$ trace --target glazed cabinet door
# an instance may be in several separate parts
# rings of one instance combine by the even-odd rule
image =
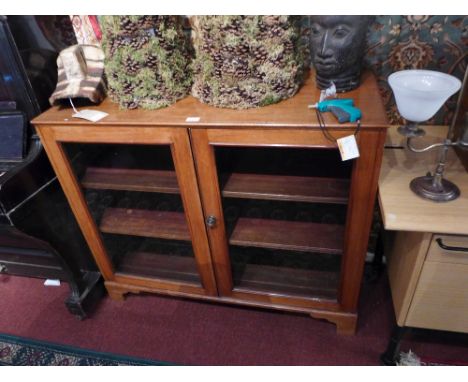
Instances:
[[[230,298],[254,301],[258,303],[288,305],[293,307],[339,309],[340,281],[352,166],[352,162],[341,162],[338,150],[325,140],[319,131],[300,131],[296,134],[282,129],[271,130],[223,129],[192,129],[191,133],[200,188],[217,280],[219,293]]]
[[[356,308],[376,192],[376,184],[385,134],[378,131],[360,133],[358,139],[361,155],[358,160],[342,162],[335,143],[326,139],[319,129],[261,129],[233,128],[211,129],[191,129],[192,143],[219,294],[225,296],[267,306],[288,306],[292,309],[312,312],[335,311],[338,320],[341,314],[352,313]],[[350,131],[334,131],[334,137],[349,135]],[[355,323],[354,316],[349,316],[351,332]]]
[[[187,129],[179,128],[71,126],[41,126],[39,130],[45,147],[71,206],[109,289],[129,287],[128,291],[148,290],[173,293],[184,293],[213,296],[217,293],[196,179]]]

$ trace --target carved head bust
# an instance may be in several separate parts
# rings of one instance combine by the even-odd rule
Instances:
[[[346,15],[344,16],[311,16],[311,47],[312,61],[316,70],[316,78],[317,86],[321,89],[328,88],[334,82],[338,92],[344,92],[357,88],[360,83],[360,76],[362,60],[364,53],[366,42],[366,37],[369,24],[373,21],[373,16]]]

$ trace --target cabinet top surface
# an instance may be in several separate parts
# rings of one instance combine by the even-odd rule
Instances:
[[[307,107],[319,100],[320,92],[315,83],[315,73],[311,71],[305,83],[300,90],[294,97],[269,106],[245,110],[223,109],[204,104],[193,97],[189,96],[166,108],[155,110],[122,110],[107,97],[100,105],[83,107],[79,109],[94,109],[103,111],[110,114],[100,121],[95,123],[72,117],[73,111],[70,106],[55,106],[35,118],[32,122],[36,125],[118,125],[132,126],[199,127],[319,127],[315,111]],[[340,94],[339,98],[353,98],[355,105],[361,109],[363,116],[361,123],[362,128],[387,128],[388,124],[383,104],[381,100],[376,80],[373,74],[368,71],[362,74],[360,87],[353,91]],[[324,119],[328,127],[355,128],[355,124],[339,124],[331,113],[323,113]],[[199,117],[199,122],[187,122],[188,117]]]
[[[423,153],[413,153],[404,147],[405,139],[396,132],[396,126],[388,130],[387,145],[400,146],[399,148],[385,148],[383,158],[379,181],[379,200],[385,229],[392,230],[425,232],[468,235],[468,174],[453,149],[449,149],[443,177],[453,182],[460,188],[461,194],[458,199],[443,203],[437,203],[422,198],[413,193],[409,187],[410,181],[416,177],[423,176],[428,172],[433,173],[438,162],[439,148]],[[421,148],[433,143],[440,142],[447,136],[447,126],[424,126],[427,135],[414,140],[413,145]]]

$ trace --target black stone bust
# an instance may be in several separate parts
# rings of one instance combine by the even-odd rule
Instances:
[[[325,89],[331,86],[332,82],[335,84],[338,92],[344,92],[352,90],[359,87],[362,62],[366,45],[366,39],[368,27],[373,20],[373,16],[364,16],[346,15],[344,16],[311,16],[311,47],[312,61],[316,70],[316,80],[317,86],[321,89]]]

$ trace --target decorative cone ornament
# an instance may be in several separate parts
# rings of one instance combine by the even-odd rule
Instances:
[[[123,108],[136,108],[157,109],[170,105],[189,94],[192,82],[190,44],[189,40],[183,30],[181,17],[177,16],[101,16],[100,21],[103,32],[103,47],[105,55],[105,72],[108,83],[109,96]]]
[[[307,47],[301,35],[300,16],[192,16],[191,20],[192,28],[192,38],[195,50],[195,59],[193,64],[194,82],[191,93],[202,102],[219,107],[242,109],[269,105],[293,96],[298,90],[303,82],[307,66]]]

